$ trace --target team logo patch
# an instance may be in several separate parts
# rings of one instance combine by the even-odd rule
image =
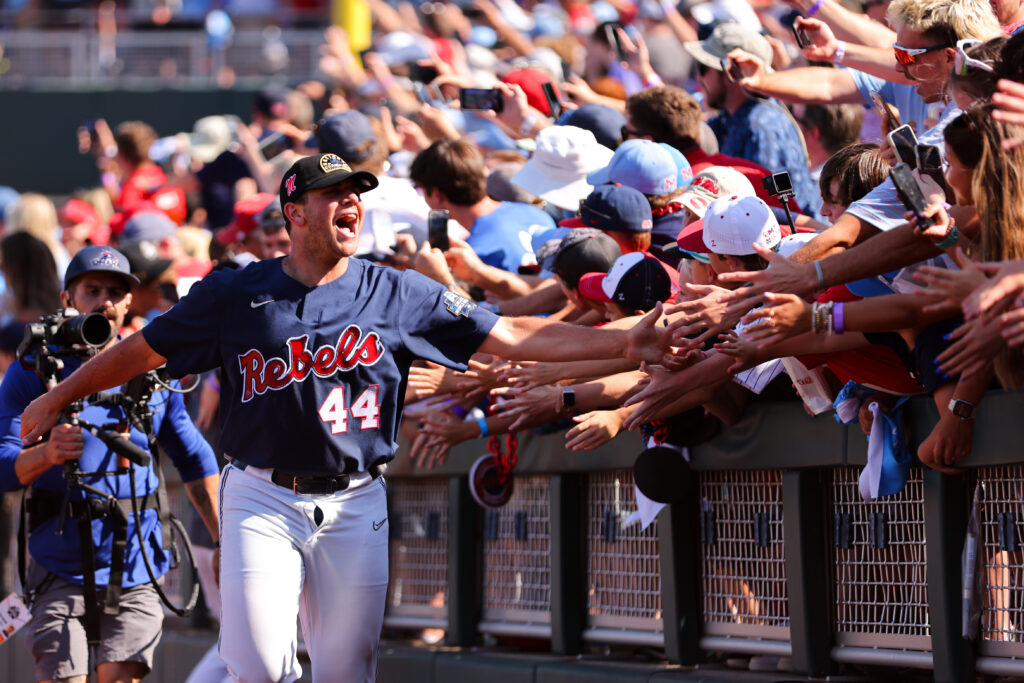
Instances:
[[[319,163],[321,168],[324,173],[329,173],[337,171],[351,171],[350,167],[339,157],[334,154],[325,154],[320,159]]]
[[[443,299],[446,307],[451,314],[455,316],[459,316],[468,317],[468,314],[478,306],[475,303],[451,291],[446,291],[443,296]]]
[[[110,250],[103,250],[96,258],[91,261],[91,266],[102,266],[113,267],[115,268],[119,266],[119,260]]]
[[[285,182],[285,188],[288,196],[291,196],[295,192],[296,188],[296,174],[292,174]]]

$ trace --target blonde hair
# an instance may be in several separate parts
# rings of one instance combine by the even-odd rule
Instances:
[[[191,258],[204,262],[209,262],[209,248],[212,236],[208,231],[197,227],[187,226],[177,228],[176,235],[185,254]]]
[[[58,219],[56,210],[52,201],[43,195],[35,193],[25,193],[8,209],[5,219],[5,226],[7,234],[18,232],[27,232],[43,242],[55,253],[56,243],[55,231],[58,225]]]
[[[1001,35],[1001,28],[988,0],[958,0],[954,2],[950,0],[892,0],[887,11],[887,21],[895,31],[902,27],[943,40],[952,48],[958,40],[964,38],[975,38],[986,40]]]
[[[71,196],[86,202],[93,206],[96,210],[100,220],[103,224],[108,224],[114,212],[113,205],[107,190],[101,187],[90,188],[92,189],[80,190],[76,190]]]

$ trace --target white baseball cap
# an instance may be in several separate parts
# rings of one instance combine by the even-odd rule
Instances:
[[[542,130],[536,137],[536,150],[531,158],[511,179],[512,183],[562,209],[576,210],[581,200],[588,196],[594,187],[587,182],[587,174],[607,166],[614,152],[598,143],[591,131],[571,126],[552,126]]]
[[[703,221],[702,235],[704,244],[710,252],[722,255],[744,256],[757,253],[752,245],[756,244],[773,250],[781,241],[781,229],[773,213],[764,201],[757,197],[744,197],[732,196],[715,200],[709,207]]]
[[[755,196],[755,190],[751,183],[742,173],[731,167],[723,166],[712,166],[695,175],[687,188],[677,201],[687,208],[698,217],[703,217],[710,203],[721,197],[738,196],[742,197]]]

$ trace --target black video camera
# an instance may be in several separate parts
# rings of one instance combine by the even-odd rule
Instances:
[[[85,356],[93,354],[96,350],[109,342],[114,333],[113,326],[105,316],[99,313],[80,314],[76,309],[66,308],[44,317],[37,323],[30,323],[26,325],[23,339],[17,350],[17,356],[23,367],[30,370],[35,369],[34,363],[26,358],[30,355],[38,357],[42,350],[55,356]]]

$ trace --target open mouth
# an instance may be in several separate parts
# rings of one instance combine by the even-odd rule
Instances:
[[[334,225],[344,238],[350,238],[355,237],[357,229],[358,219],[358,214],[354,213],[343,213],[335,220]]]

